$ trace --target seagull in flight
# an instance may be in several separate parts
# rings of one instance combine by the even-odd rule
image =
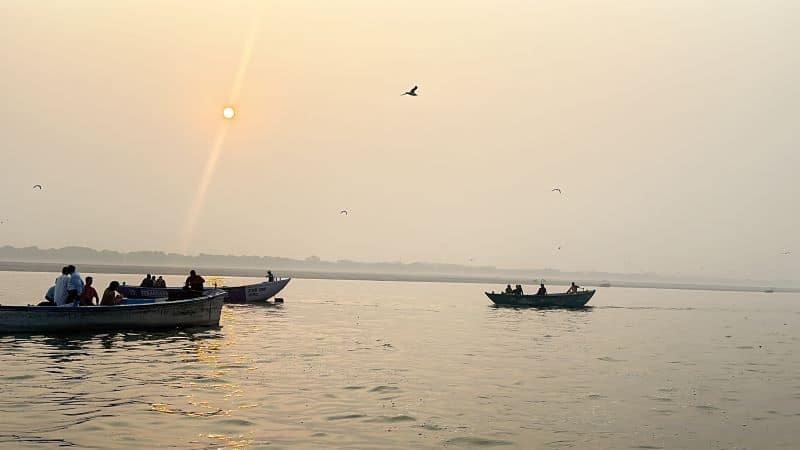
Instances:
[[[401,96],[406,95],[412,96],[416,96],[418,95],[416,92],[418,88],[418,87],[416,84],[413,88],[406,92],[401,95]]]
[[[552,192],[556,192],[556,191],[560,194],[562,194],[562,192],[560,188],[554,188],[550,191]]]
[[[349,214],[348,210],[341,210],[340,213],[340,215],[349,215]]]
[[[34,185],[33,185],[32,189],[37,189],[42,190],[43,188],[41,184],[36,184]]]

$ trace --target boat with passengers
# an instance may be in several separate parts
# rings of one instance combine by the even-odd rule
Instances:
[[[0,305],[0,334],[46,332],[76,332],[110,330],[134,330],[200,327],[215,327],[219,325],[223,301],[227,293],[219,289],[208,289],[201,292],[193,292],[182,299],[157,298],[143,299],[123,299],[119,305],[107,306],[14,306]]]
[[[225,303],[246,303],[265,302],[280,292],[291,281],[291,277],[272,281],[266,281],[259,283],[247,285],[230,287],[224,286],[219,289],[226,291]],[[140,287],[127,285],[119,286],[119,292],[125,297],[133,299],[161,298],[178,299],[186,296],[186,289],[182,288],[170,288]]]
[[[506,306],[561,308],[582,308],[586,305],[595,293],[595,290],[581,290],[576,292],[568,293],[525,294],[515,293],[505,293],[485,292],[488,298],[497,305]]]

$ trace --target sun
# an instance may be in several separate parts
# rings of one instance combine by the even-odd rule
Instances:
[[[236,112],[234,108],[230,106],[223,108],[222,114],[224,118],[229,120],[234,118],[236,114]]]

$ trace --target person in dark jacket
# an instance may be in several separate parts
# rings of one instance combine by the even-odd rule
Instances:
[[[195,270],[191,270],[189,276],[186,280],[184,289],[189,289],[193,291],[202,292],[204,283],[205,282],[204,278],[198,275]]]

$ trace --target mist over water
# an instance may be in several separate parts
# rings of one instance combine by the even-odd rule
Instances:
[[[482,293],[500,286],[463,284],[296,280],[280,295],[286,299],[284,306],[225,306],[220,329],[153,332],[125,332],[62,336],[0,336],[0,448],[50,448],[60,444],[96,448],[268,448],[276,447],[419,448],[464,447],[553,448],[793,448],[800,414],[800,357],[795,350],[800,336],[800,308],[798,295],[602,288],[592,300],[592,308],[576,311],[495,308]],[[0,272],[0,304],[31,304],[51,282],[54,274]],[[113,279],[138,282],[138,276],[97,274],[98,287]],[[228,277],[223,282],[234,286],[257,279]]]

